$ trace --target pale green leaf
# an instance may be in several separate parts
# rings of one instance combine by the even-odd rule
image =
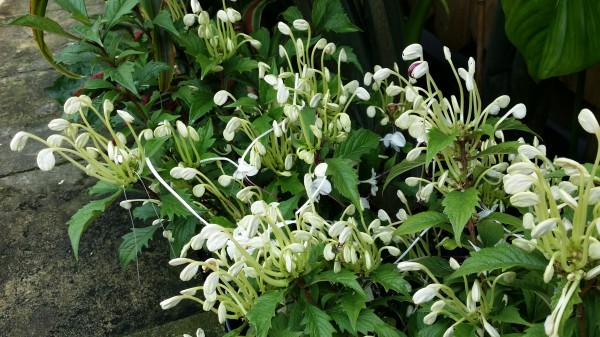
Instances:
[[[42,17],[30,14],[26,14],[12,19],[7,22],[7,25],[23,26],[32,28],[47,32],[53,33],[58,35],[76,40],[80,40],[77,37],[67,32],[61,27],[59,23],[47,17]]]
[[[496,322],[512,323],[517,324],[529,326],[532,324],[522,318],[517,307],[513,306],[508,306],[503,308],[500,312],[496,314],[491,316],[491,319]]]
[[[367,296],[357,280],[357,275],[350,271],[351,270],[343,269],[340,272],[336,273],[332,270],[328,270],[317,275],[314,279],[312,283],[313,284],[318,282],[327,281],[334,283],[337,283],[350,288],[357,292],[361,296]]]
[[[418,233],[425,229],[430,227],[434,227],[440,224],[448,221],[448,217],[445,214],[433,211],[427,211],[418,213],[411,216],[398,227],[393,235],[400,235],[413,234]]]
[[[135,260],[137,255],[141,252],[144,247],[148,248],[149,241],[160,226],[159,224],[141,228],[132,228],[132,232],[126,234],[122,237],[123,241],[119,247],[119,259],[121,267],[125,268],[130,262]]]
[[[161,212],[161,217],[168,216],[169,219],[173,219],[175,215],[180,216],[185,216],[183,217],[191,216],[190,212],[177,198],[170,193],[163,193],[160,197],[162,203]],[[203,212],[193,203],[191,194],[185,189],[176,190],[176,191],[182,199],[188,203],[197,213]]]
[[[311,304],[306,304],[304,312],[304,317],[301,323],[305,325],[305,332],[308,336],[331,337],[336,330],[335,329],[330,322],[332,318],[323,311],[317,307]]]
[[[516,141],[511,141],[509,142],[505,142],[495,145],[491,146],[477,154],[477,157],[482,157],[487,155],[506,154],[516,154],[519,146],[524,144]]]
[[[497,269],[504,269],[517,266],[524,267],[528,269],[532,269],[543,270],[549,262],[540,255],[526,252],[517,247],[507,243],[503,243],[493,247],[487,248],[483,248],[479,251],[475,251],[471,252],[471,256],[464,261],[460,268],[453,273],[450,277],[458,277],[473,274],[478,274],[485,271],[490,272]]]
[[[110,196],[106,198],[92,201],[78,210],[67,223],[69,225],[68,232],[75,258],[78,259],[78,249],[81,236],[90,224],[121,194],[121,189]]]
[[[103,181],[99,181],[87,191],[90,195],[99,194],[105,194],[109,193],[113,194],[121,191],[121,187],[111,183]]]
[[[358,178],[356,170],[354,169],[352,161],[350,159],[340,158],[332,158],[324,160],[328,165],[327,174],[332,176],[332,188],[350,200],[356,207],[360,209],[360,199],[358,189]]]
[[[380,136],[377,134],[365,129],[360,129],[350,132],[346,140],[339,144],[334,153],[334,157],[346,158],[354,161],[358,161],[362,155],[367,154],[377,149],[379,145]]]
[[[444,212],[448,217],[452,226],[455,240],[458,244],[460,241],[460,237],[465,226],[469,220],[476,213],[476,207],[479,203],[478,190],[472,187],[464,191],[452,191],[445,195],[442,204],[444,207]]]
[[[58,5],[69,13],[75,19],[85,24],[89,24],[89,20],[87,11],[85,1],[77,0],[54,0]]]
[[[256,331],[256,337],[264,337],[268,336],[268,333],[271,326],[271,320],[275,313],[277,306],[283,299],[286,290],[272,290],[264,292],[260,295],[246,316],[250,324]]]
[[[427,150],[425,161],[425,163],[429,163],[438,153],[442,151],[450,145],[454,143],[460,133],[457,131],[453,132],[452,134],[448,135],[436,128],[431,128],[428,133]]]

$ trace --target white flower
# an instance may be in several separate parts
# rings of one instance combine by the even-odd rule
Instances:
[[[43,171],[50,171],[55,165],[55,158],[53,153],[53,149],[47,148],[46,149],[42,149],[38,154],[37,159],[37,164],[39,168]]]
[[[288,35],[288,36],[292,34],[290,27],[286,24],[282,22],[278,22],[278,24],[277,26],[279,31],[284,35]]]
[[[423,320],[424,324],[429,325],[430,325],[434,324],[437,318],[438,314],[438,312],[436,311],[432,311],[423,318]]]
[[[535,248],[535,246],[533,242],[521,238],[517,238],[512,241],[512,244],[523,250],[527,252],[532,252]]]
[[[362,87],[357,87],[355,91],[355,95],[360,99],[364,101],[366,101],[370,99],[370,96],[368,92]]]
[[[486,321],[484,321],[484,328],[488,334],[492,337],[500,337],[500,335],[498,331],[490,324]]]
[[[244,158],[240,158],[239,160],[238,158],[238,166],[237,170],[233,173],[233,177],[241,180],[249,176],[253,176],[257,174],[258,173],[258,169],[250,164],[249,164],[242,159]]]
[[[230,7],[229,7],[225,10],[229,21],[232,23],[233,23],[237,22],[241,20],[241,14],[236,10]]]
[[[217,314],[218,312],[218,320],[220,324],[224,324],[226,320],[227,316],[227,311],[225,305],[221,302],[218,307]]]
[[[424,57],[423,56],[423,49],[421,45],[417,43],[408,46],[403,50],[402,55],[403,60],[407,61],[416,59]]]
[[[78,97],[71,97],[67,99],[64,105],[64,110],[65,114],[70,115],[71,115],[79,111],[80,108],[84,108],[92,105],[92,101],[89,97],[85,95],[82,95]]]
[[[443,50],[444,56],[446,60],[450,61],[451,59],[451,52],[449,48],[445,46],[444,45]],[[445,333],[444,336],[445,337],[446,337]]]
[[[318,202],[320,194],[321,195],[327,195],[332,192],[332,187],[330,182],[324,177],[318,177],[310,184],[309,191],[309,197],[312,197],[314,194],[314,200]]]
[[[230,93],[226,90],[220,90],[214,95],[213,100],[216,105],[221,106],[226,103],[229,98]]]
[[[391,69],[387,68],[381,68],[373,74],[372,79],[378,82],[385,80],[386,78],[390,76],[393,72]]]
[[[394,97],[398,95],[402,92],[402,87],[392,84],[386,88],[386,95],[392,97]]]
[[[316,177],[325,177],[328,166],[326,162],[325,164],[324,162],[319,164],[315,167],[314,173]]]
[[[465,84],[467,89],[469,92],[473,91],[474,87],[474,81],[473,77],[475,74],[475,62],[473,58],[471,57],[468,61],[468,71],[462,68],[459,68],[458,71],[459,76],[465,80]]]
[[[174,307],[180,302],[183,297],[181,296],[177,296],[164,300],[161,302],[160,303],[161,308],[164,310]]]
[[[473,284],[471,293],[470,295],[472,300],[476,303],[480,301],[481,299],[481,289],[479,281],[476,279]]]
[[[398,152],[406,145],[406,141],[405,138],[401,132],[397,131],[392,134],[386,134],[381,140],[384,144],[384,146],[389,147],[391,146],[396,152]]]
[[[429,284],[429,285],[421,289],[416,292],[415,293],[412,298],[413,302],[418,305],[421,304],[431,301],[438,293],[442,285],[438,284]]]
[[[460,268],[460,265],[457,260],[452,257],[450,257],[449,262],[450,267],[454,270],[456,270]]]
[[[191,0],[191,4],[192,12],[197,14],[197,13],[201,11],[202,9],[200,5],[198,0]]]
[[[539,238],[553,230],[556,226],[559,219],[555,218],[550,218],[541,222],[537,225],[535,226],[531,232],[531,237],[535,239]]]
[[[591,242],[589,246],[589,257],[594,260],[599,260],[600,258],[600,242],[596,241],[592,242]]]
[[[427,61],[416,61],[409,66],[408,73],[411,78],[416,80],[420,78],[427,73],[428,73],[429,70]]]
[[[309,29],[310,29],[310,27],[309,23],[305,20],[301,19],[298,19],[293,21],[293,27],[298,30],[301,31],[305,31]]]
[[[539,201],[539,197],[536,193],[528,191],[524,192],[521,192],[517,193],[510,197],[510,201],[513,206],[518,207],[529,207],[537,205]]]
[[[199,266],[199,264],[195,263],[190,263],[181,271],[180,275],[180,279],[183,281],[188,281],[192,279],[197,273]]]
[[[597,120],[592,112],[588,109],[582,109],[578,116],[578,120],[583,129],[587,132],[593,134],[599,134],[600,132],[600,127]]]
[[[194,25],[196,21],[196,15],[189,13],[183,16],[183,22],[186,27],[190,27]]]
[[[367,116],[371,118],[375,117],[376,113],[376,107],[374,106],[369,106],[366,110],[366,112]]]
[[[398,262],[397,268],[398,268],[400,272],[414,271],[418,271],[426,269],[423,265],[417,262],[408,261],[404,261],[399,263]]]
[[[234,117],[229,120],[223,132],[223,136],[226,141],[232,141],[235,135],[235,131],[239,128],[241,124],[241,120],[237,117]]]
[[[503,176],[503,183],[504,189],[507,194],[516,194],[516,193],[528,191],[532,184],[538,180],[534,176],[530,175],[518,174],[507,174]]]
[[[128,123],[132,123],[135,120],[133,116],[129,113],[123,110],[117,110],[117,114],[126,122]]]
[[[53,120],[49,122],[48,127],[50,130],[55,131],[62,131],[69,127],[71,123],[68,121],[64,119],[60,118],[56,119],[53,119]]]
[[[10,143],[10,150],[20,152],[25,146],[27,142],[28,138],[28,134],[22,131],[19,131],[13,138]]]

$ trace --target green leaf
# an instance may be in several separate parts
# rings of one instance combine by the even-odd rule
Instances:
[[[170,11],[165,9],[166,10],[161,10],[159,14],[153,19],[153,23],[160,27],[164,28],[166,30],[172,34],[176,37],[179,37],[179,34],[173,23],[173,21],[171,17]]]
[[[298,203],[302,195],[300,194],[295,194],[290,198],[286,200],[281,202],[278,206],[278,207],[282,214],[284,219],[292,218],[294,210],[298,208]]]
[[[246,315],[250,324],[256,331],[256,336],[261,337],[267,337],[271,325],[271,320],[274,315],[275,317],[275,310],[277,306],[283,299],[286,290],[272,290],[265,292],[258,297],[255,302],[254,305]]]
[[[243,58],[239,56],[235,55],[225,62],[224,68],[232,72],[234,71],[240,73],[246,72],[255,69],[259,66],[257,61],[251,58]]]
[[[498,322],[512,323],[517,324],[529,326],[532,324],[522,318],[517,307],[513,306],[508,306],[503,308],[500,312],[492,316],[491,317],[493,321]]]
[[[149,219],[155,219],[159,217],[158,206],[150,202],[144,204],[133,209],[132,214],[136,219],[140,219],[144,221],[146,221]]]
[[[106,198],[92,201],[78,210],[67,223],[69,225],[68,232],[75,258],[78,259],[78,250],[80,238],[83,233],[91,223],[93,221],[121,194],[121,189],[110,196]]]
[[[188,243],[191,238],[197,233],[196,228],[198,224],[198,220],[194,217],[189,216],[187,217],[176,217],[172,223],[174,227],[172,231],[174,241],[171,246],[171,257],[179,257],[182,249],[184,245]]]
[[[385,189],[390,182],[398,176],[408,171],[418,167],[424,165],[425,161],[425,155],[422,155],[411,161],[404,160],[400,163],[394,166],[390,171],[384,184],[383,189]]]
[[[480,273],[484,271],[490,272],[496,269],[504,269],[519,266],[531,269],[543,270],[549,262],[546,259],[539,255],[526,252],[517,247],[507,243],[503,243],[494,247],[487,248],[483,248],[479,251],[471,252],[471,256],[465,260],[459,269],[450,276],[451,278]]]
[[[477,157],[482,157],[487,155],[504,154],[516,154],[519,146],[523,144],[516,141],[508,141],[510,142],[505,142],[492,146],[491,146],[477,154]]]
[[[428,134],[427,151],[425,161],[425,163],[429,163],[439,152],[443,150],[450,145],[454,143],[460,133],[457,131],[453,132],[452,134],[448,135],[436,128],[431,128]]]
[[[354,161],[358,161],[362,155],[367,154],[378,148],[380,139],[379,135],[366,129],[360,129],[351,132],[346,140],[339,144],[334,153],[334,157],[346,158]]]
[[[141,228],[132,228],[132,232],[126,234],[122,237],[123,241],[119,247],[119,259],[121,267],[125,268],[130,262],[135,260],[137,255],[141,252],[144,247],[148,248],[149,241],[160,226],[159,224]]]
[[[360,313],[363,308],[366,308],[366,297],[358,295],[354,292],[345,292],[339,299],[338,303],[341,309],[347,313],[351,325],[353,330],[356,330],[356,324]]]
[[[506,18],[505,27],[508,38],[517,48],[523,56],[527,64],[530,75],[537,80],[571,74],[585,69],[600,61],[600,2],[596,0],[581,0],[577,1],[559,0],[551,2],[539,0],[534,1],[502,0],[502,5]]]
[[[427,211],[415,214],[407,218],[407,220],[398,227],[394,234],[395,235],[400,235],[413,234],[418,233],[425,229],[430,227],[434,227],[440,224],[448,221],[448,217],[445,214],[433,211]]]
[[[409,282],[405,280],[399,272],[395,264],[382,264],[379,268],[372,272],[369,278],[374,282],[379,284],[384,287],[385,290],[388,291],[392,290],[396,292],[404,295],[410,298],[410,286]]]
[[[478,190],[472,187],[464,191],[453,191],[446,194],[442,202],[444,209],[444,213],[447,214],[453,229],[454,236],[457,243],[460,243],[460,237],[464,228],[468,221],[476,212],[476,207],[479,203]]]
[[[146,84],[151,84],[150,82],[155,80],[158,76],[161,71],[165,71],[171,69],[169,65],[163,62],[153,60],[144,65],[145,66],[136,72],[136,76],[139,77],[139,82],[141,85]]]
[[[311,304],[308,304],[305,306],[304,317],[301,323],[305,325],[305,332],[308,336],[331,337],[336,330],[330,323],[331,319],[326,313],[317,307]]]
[[[125,61],[116,68],[105,68],[105,73],[116,82],[120,84],[125,88],[131,92],[137,95],[137,91],[133,80],[133,76],[134,68],[135,64],[130,61]]]
[[[99,79],[88,79],[85,83],[85,88],[90,90],[99,89],[107,89],[111,90],[116,88],[113,84],[106,80],[97,78]]]
[[[533,131],[527,126],[518,120],[514,118],[507,118],[501,122],[497,129],[498,130],[515,130],[524,132],[540,137],[538,134]],[[487,123],[494,125],[498,120],[499,122],[499,117],[496,117],[488,119]]]
[[[90,24],[87,11],[85,1],[77,0],[54,0],[59,6],[69,13],[75,19],[83,23]]]
[[[25,14],[10,20],[7,23],[7,25],[13,25],[29,27],[43,31],[52,33],[75,40],[79,40],[77,37],[67,32],[61,27],[59,23],[47,17],[43,17],[29,14]]]
[[[516,217],[505,213],[495,212],[493,212],[484,218],[487,220],[487,219],[497,221],[503,224],[507,224],[513,226],[517,228],[522,228],[522,219]]]
[[[109,193],[113,194],[119,192],[120,194],[121,189],[120,187],[114,184],[103,181],[99,181],[87,191],[90,195],[99,194],[105,194]]]
[[[343,269],[340,272],[336,273],[332,270],[328,270],[317,275],[311,284],[314,284],[318,282],[327,281],[334,283],[337,283],[350,288],[357,292],[361,296],[367,297],[364,291],[360,285],[357,280],[357,275],[350,271],[351,270]]]
[[[166,141],[171,138],[168,136],[164,136],[166,137],[159,137],[150,139],[145,142],[143,148],[144,146],[144,154],[145,156],[150,158],[154,156],[155,154],[161,150],[164,150],[164,145]]]
[[[360,199],[358,189],[358,178],[356,170],[353,168],[353,164],[350,159],[342,158],[331,158],[324,161],[328,164],[327,170],[327,174],[332,176],[332,188],[338,191],[342,195],[346,197],[360,210]]]
[[[161,217],[168,216],[169,219],[174,219],[175,215],[179,216],[188,217],[190,216],[190,212],[175,196],[170,193],[165,193],[160,196],[162,204],[161,211]],[[191,194],[186,189],[176,190],[176,191],[182,199],[194,208],[197,213],[201,213],[203,211],[196,207],[192,200]]]
[[[120,18],[126,14],[130,13],[134,7],[138,4],[139,0],[108,0],[105,5],[104,21],[107,21],[107,25],[106,29],[110,29],[118,22]]]
[[[335,32],[339,33],[360,31],[361,30],[352,23],[347,16],[340,0],[315,0],[312,11],[313,25],[317,32],[322,30]]]
[[[391,326],[386,323],[372,310],[362,310],[358,320],[359,322],[357,328],[361,333],[368,334],[363,332],[365,330],[372,331],[376,332],[377,336],[382,337],[405,337],[405,334],[399,330]]]
[[[485,218],[477,223],[477,232],[482,243],[483,247],[491,247],[498,243],[502,239],[504,235],[504,227],[499,223],[489,219]]]

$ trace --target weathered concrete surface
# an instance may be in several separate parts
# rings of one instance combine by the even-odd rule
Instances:
[[[29,29],[17,27],[0,27],[0,263],[0,335],[10,337],[43,336],[121,336],[144,327],[151,327],[199,312],[201,308],[186,302],[179,308],[163,311],[158,303],[190,285],[178,280],[178,270],[168,266],[168,247],[162,238],[152,242],[150,251],[140,257],[138,269],[135,265],[123,270],[119,267],[117,250],[121,236],[128,232],[130,226],[128,214],[118,207],[113,207],[92,224],[81,240],[79,262],[74,259],[67,233],[66,223],[79,207],[90,200],[84,191],[95,181],[68,165],[62,165],[49,172],[40,172],[36,167],[36,153],[42,147],[31,141],[22,153],[11,152],[8,146],[16,131],[24,130],[44,137],[48,136],[47,122],[60,116],[61,108],[45,95],[43,88],[51,84],[58,75],[45,61],[34,46]],[[28,11],[28,0],[0,0],[0,22]],[[193,325],[213,328],[207,330],[207,336],[220,336],[223,329],[216,324],[212,313],[194,317]],[[176,324],[171,333],[145,331],[142,336],[180,336],[184,332],[192,334],[196,329],[183,324]],[[48,35],[49,45],[56,51],[65,41]],[[48,14],[64,22],[67,16],[50,7]],[[96,7],[103,1],[86,1]],[[174,331],[178,326],[184,331]]]

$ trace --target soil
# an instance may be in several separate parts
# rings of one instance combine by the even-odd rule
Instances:
[[[9,143],[16,132],[23,130],[46,137],[50,134],[46,126],[51,119],[59,117],[62,109],[44,94],[44,87],[50,85],[58,75],[44,60],[35,47],[30,30],[24,27],[0,27],[0,117],[0,335],[10,337],[43,336],[122,336],[143,328],[152,327],[194,314],[192,326],[186,326],[184,331],[193,335],[196,327],[204,327],[208,336],[221,336],[224,329],[216,322],[213,314],[199,314],[203,309],[192,303],[182,303],[176,308],[164,311],[158,303],[190,285],[179,280],[178,270],[168,265],[168,244],[161,236],[154,239],[146,253],[140,256],[137,266],[133,264],[123,270],[119,265],[117,248],[121,237],[129,231],[131,226],[127,212],[118,206],[112,207],[98,218],[85,232],[80,243],[79,260],[74,258],[67,232],[67,220],[83,205],[92,199],[85,192],[95,181],[69,165],[61,164],[49,172],[41,172],[36,166],[36,156],[41,146],[31,141],[21,153],[10,152]],[[0,22],[28,11],[29,2],[21,0],[0,0]],[[168,332],[147,330],[135,336],[182,336],[182,324],[173,324]],[[62,23],[68,21],[68,15],[51,7],[47,14]],[[49,35],[47,40],[52,50],[60,48],[65,41]],[[101,9],[103,0],[87,1],[89,11]]]

